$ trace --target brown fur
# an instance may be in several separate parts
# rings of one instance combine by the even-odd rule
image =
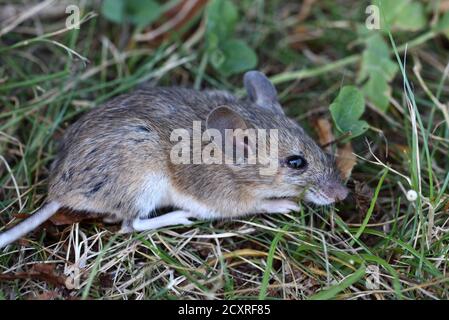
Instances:
[[[61,207],[79,211],[101,214],[109,221],[123,221],[122,232],[153,229],[175,224],[191,224],[190,218],[208,219],[229,218],[258,213],[275,213],[299,210],[298,204],[290,199],[304,193],[306,200],[319,204],[327,204],[346,197],[347,191],[339,182],[332,157],[325,154],[298,124],[286,117],[278,101],[275,88],[264,75],[256,71],[245,73],[244,82],[249,98],[240,100],[225,91],[198,91],[180,88],[141,88],[130,94],[120,96],[85,114],[66,131],[55,159],[51,167],[47,203],[30,218],[0,235],[0,247],[7,245],[33,229],[51,216]],[[260,163],[206,164],[175,164],[170,157],[171,149],[179,143],[170,141],[171,132],[176,129],[186,129],[193,141],[193,121],[201,121],[201,130],[214,129],[221,133],[228,129],[277,129],[279,140],[277,166],[272,175],[263,175],[260,170],[265,166]],[[171,206],[177,209],[160,217],[147,219],[157,208]],[[254,152],[260,147],[260,142],[253,146],[249,138],[234,143]],[[306,165],[292,168],[287,165],[291,156],[302,157]],[[199,145],[203,147],[211,141],[200,141]],[[225,152],[222,156],[226,159],[234,157]]]
[[[203,92],[180,88],[142,88],[130,94],[118,97],[84,115],[67,130],[60,149],[51,169],[48,198],[71,208],[115,215],[124,219],[132,219],[140,214],[133,205],[145,172],[161,172],[167,175],[176,190],[195,199],[226,216],[236,216],[253,212],[261,198],[296,197],[305,186],[318,185],[324,180],[337,179],[332,161],[298,125],[281,114],[259,108],[249,101],[240,101],[228,93],[215,91]],[[252,127],[269,129],[278,128],[281,142],[279,153],[281,159],[292,154],[302,154],[308,161],[308,168],[301,173],[282,166],[276,176],[259,176],[259,165],[245,165],[239,166],[192,164],[173,165],[168,157],[172,144],[169,140],[170,134],[176,128],[191,129],[193,121],[198,120],[204,123],[208,114],[219,105],[226,105],[239,113]]]

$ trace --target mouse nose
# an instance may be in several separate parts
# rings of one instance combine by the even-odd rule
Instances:
[[[344,200],[347,196],[349,192],[347,188],[339,182],[335,181],[333,181],[329,183],[323,188],[324,193],[330,198],[335,200],[336,201],[340,201]]]
[[[344,200],[347,196],[349,192],[347,188],[344,186],[340,184],[337,184],[337,186],[335,190],[335,197],[336,201],[340,201]]]

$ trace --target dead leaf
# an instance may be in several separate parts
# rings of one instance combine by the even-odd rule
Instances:
[[[325,118],[320,118],[315,121],[315,129],[317,133],[318,137],[318,141],[321,146],[325,146],[327,145],[328,146],[324,149],[329,152],[331,149],[329,144],[333,141],[335,140],[334,136],[332,132],[332,126],[329,120]]]
[[[114,280],[111,274],[107,273],[103,273],[99,275],[99,280],[101,288],[112,288],[114,284]]]
[[[444,207],[444,210],[443,211],[447,213],[449,213],[449,201],[447,201]]]
[[[345,181],[349,179],[351,175],[353,169],[356,164],[356,157],[353,152],[353,148],[352,147],[351,142],[346,142],[341,148],[337,148],[336,163],[336,165],[340,173],[340,175],[341,179]]]
[[[0,274],[0,281],[11,281],[19,279],[30,279],[43,281],[52,285],[60,287],[65,287],[66,277],[62,275],[56,271],[56,264],[37,263],[32,266],[29,271],[12,273]]]
[[[302,4],[301,8],[298,14],[298,21],[301,22],[305,20],[310,15],[313,4],[317,1],[315,0],[304,0]]]
[[[30,241],[26,240],[28,239],[21,238],[17,240],[17,243],[21,246],[28,247],[30,245]]]
[[[75,223],[77,223],[87,218],[86,216],[79,214],[77,214],[69,210],[61,209],[58,212],[49,219],[53,224],[57,226],[64,225],[71,225]]]
[[[340,173],[341,180],[348,180],[350,177],[353,169],[356,164],[356,158],[353,152],[352,146],[350,142],[346,142],[342,147],[338,147],[336,153],[336,165]],[[332,152],[331,148],[331,144],[336,141],[334,136],[332,132],[332,124],[328,119],[324,118],[320,118],[315,121],[315,129],[318,136],[318,140],[319,144],[323,147],[326,152]]]
[[[79,222],[89,217],[87,217],[81,214],[73,213],[75,212],[65,209],[59,209],[58,212],[49,219],[53,224],[57,226],[62,225],[71,225],[71,224]],[[17,213],[12,215],[17,219],[19,219],[23,220],[28,218],[33,215],[32,214],[21,213]]]
[[[27,300],[56,300],[54,299],[59,298],[62,296],[56,291],[48,291],[35,295],[31,295],[27,297]]]
[[[290,32],[289,41],[289,46],[293,49],[297,50],[301,50],[306,48],[306,43],[304,42],[308,41],[313,40],[322,36],[323,32],[320,30],[310,28],[304,25],[300,25],[296,27]]]
[[[449,0],[443,0],[441,1],[440,2],[440,6],[439,4],[440,10],[441,12],[445,12],[449,10]]]
[[[17,219],[26,219],[32,215],[25,213],[16,213],[12,215],[14,216],[13,217]]]
[[[356,208],[357,208],[359,212],[363,213],[367,212],[369,207],[371,203],[372,197],[374,196],[374,192],[372,188],[370,187],[365,183],[354,180],[354,189]]]

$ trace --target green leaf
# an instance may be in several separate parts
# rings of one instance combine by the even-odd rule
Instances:
[[[225,42],[220,45],[220,50],[223,56],[219,64],[215,64],[214,67],[225,76],[242,72],[248,70],[252,69],[256,66],[258,61],[257,56],[255,53],[244,41],[236,39],[232,39]]]
[[[113,22],[118,23],[130,22],[130,23],[141,26],[145,26],[155,21],[162,13],[162,8],[158,2],[154,0],[104,0],[102,4],[101,12],[107,19]]]
[[[398,70],[398,66],[391,60],[388,46],[380,34],[377,33],[367,39],[366,42],[367,46],[362,55],[362,59],[361,68],[357,79],[357,83],[361,83],[367,79],[368,79],[363,88],[363,90],[367,98],[377,107],[382,111],[386,111],[389,105],[389,99],[391,94],[391,90],[389,83],[394,77]]]
[[[424,7],[421,2],[414,0],[375,0],[371,3],[378,6],[380,15],[380,25],[382,31],[387,32],[394,28],[409,31],[416,31],[422,29],[427,23]]]
[[[126,0],[126,17],[128,21],[136,25],[143,26],[148,25],[156,20],[162,13],[162,9],[160,5],[157,1],[153,0]]]
[[[447,11],[441,18],[438,23],[435,27],[435,31],[437,32],[441,32],[447,37],[445,38],[449,38],[449,11]]]
[[[102,3],[101,11],[102,15],[103,15],[109,20],[116,23],[120,23],[124,21],[125,4],[123,0],[104,0]]]
[[[368,124],[359,118],[363,115],[365,108],[365,101],[362,92],[354,86],[345,86],[340,91],[336,98],[330,106],[330,112],[336,127],[342,134],[351,133],[350,137],[353,138],[362,134],[368,129]]]
[[[365,265],[363,265],[352,274],[348,276],[338,284],[334,285],[327,289],[321,291],[314,295],[309,298],[311,300],[328,300],[336,297],[336,295],[361,279],[366,273],[366,269]]]
[[[230,0],[211,0],[206,9],[206,37],[207,49],[210,54],[210,62],[214,68],[225,76],[238,73],[254,68],[257,64],[257,57],[255,53],[244,41],[233,38],[236,24],[238,20],[238,12],[236,7]]]
[[[364,80],[369,77],[372,73],[372,71],[376,71],[383,75],[387,81],[391,81],[395,75],[398,69],[396,63],[391,60],[389,48],[381,35],[377,33],[366,39],[366,48],[362,56],[362,63],[360,72],[357,81],[360,82]]]
[[[435,28],[436,31],[443,31],[449,29],[449,11],[446,11],[442,17],[440,19],[438,23]]]
[[[426,23],[426,18],[424,10],[423,4],[419,2],[412,2],[403,8],[399,13],[395,20],[395,24],[399,29],[413,31],[417,31],[425,27]]]
[[[218,46],[220,42],[225,40],[231,37],[234,33],[236,24],[238,20],[238,12],[236,7],[231,1],[227,0],[212,0],[208,5],[206,9],[206,15],[207,19],[206,26],[206,36],[209,48],[214,49]]]
[[[384,77],[378,72],[374,72],[369,79],[363,87],[363,91],[365,95],[374,105],[378,107],[381,111],[386,112],[389,105],[389,98],[391,94],[391,89]]]
[[[379,8],[380,20],[380,26],[382,31],[387,32],[393,27],[395,20],[398,15],[407,5],[410,0],[393,0],[395,1],[387,0],[375,0],[371,3]]]
[[[210,57],[211,64],[215,67],[213,68],[219,69],[224,62],[225,62],[226,58],[222,50],[218,49],[213,50]]]

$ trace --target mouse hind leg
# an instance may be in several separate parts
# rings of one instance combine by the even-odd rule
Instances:
[[[135,231],[140,231],[151,230],[173,225],[187,225],[193,223],[187,218],[192,218],[195,216],[188,210],[178,210],[163,214],[162,216],[151,217],[151,214],[155,212],[156,209],[167,206],[172,206],[171,196],[169,196],[170,190],[167,178],[162,175],[152,174],[148,174],[140,186],[139,190],[136,194],[134,201],[134,207],[136,214],[131,215],[124,219],[120,233],[129,233]]]
[[[141,215],[131,220],[124,221],[121,232],[144,231],[153,230],[165,227],[178,225],[182,225],[186,226],[195,223],[189,219],[193,218],[200,221],[216,218],[219,216],[217,213],[193,199],[182,196],[176,193],[173,197],[176,200],[165,204],[167,204],[180,209],[165,213],[156,217],[148,218],[145,216]],[[172,195],[174,193],[172,189]]]

